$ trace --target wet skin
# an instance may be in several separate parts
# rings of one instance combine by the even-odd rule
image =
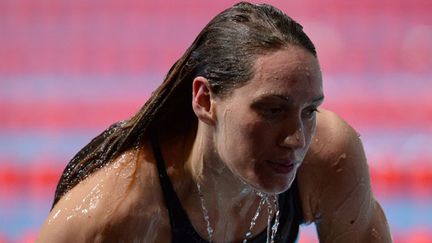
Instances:
[[[316,120],[315,111],[324,98],[322,88],[321,74],[317,60],[313,55],[301,48],[291,47],[260,58],[255,62],[255,75],[245,86],[235,89],[229,97],[225,98],[211,97],[216,122],[213,129],[209,136],[214,138],[214,142],[209,146],[216,147],[213,161],[222,161],[222,165],[227,166],[234,175],[258,190],[271,194],[280,193],[288,189],[308,149],[315,130]]]
[[[372,194],[366,161],[361,143],[355,131],[334,113],[321,109],[315,113],[322,96],[321,79],[318,63],[313,56],[300,48],[290,48],[256,59],[256,76],[244,86],[237,89],[228,97],[215,97],[209,90],[205,78],[199,77],[194,81],[194,93],[193,108],[199,120],[197,131],[192,134],[181,134],[160,138],[168,172],[176,191],[196,230],[204,238],[208,238],[196,189],[195,180],[201,183],[212,223],[215,229],[214,242],[242,241],[250,221],[259,200],[250,188],[277,194],[289,188],[298,168],[298,180],[304,218],[317,226],[320,242],[391,242],[385,217]],[[38,242],[129,242],[171,242],[169,220],[161,192],[157,170],[150,146],[145,143],[140,149],[129,151],[76,186],[59,201],[50,214],[41,232]],[[254,235],[265,229],[267,219],[265,214],[257,220]]]

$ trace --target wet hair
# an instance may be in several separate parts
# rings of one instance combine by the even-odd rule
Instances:
[[[164,81],[139,111],[131,119],[114,124],[94,139],[80,151],[68,164],[64,170],[56,189],[53,207],[63,195],[82,180],[111,161],[122,153],[138,146],[151,132],[180,133],[190,131],[196,126],[197,120],[193,112],[191,104],[192,96],[192,82],[195,77],[202,76],[209,80],[210,89],[213,94],[220,97],[228,96],[231,91],[244,85],[254,76],[253,64],[257,57],[270,54],[287,47],[294,46],[303,48],[316,57],[316,51],[314,45],[304,32],[302,26],[275,7],[265,4],[252,4],[245,2],[241,2],[220,13],[208,23],[185,53],[170,69]]]

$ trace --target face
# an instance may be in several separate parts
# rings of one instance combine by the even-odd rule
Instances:
[[[217,119],[214,131],[214,141],[217,155],[235,176],[260,191],[273,194],[283,192],[289,188],[295,176],[297,170],[303,160],[311,142],[316,126],[316,110],[323,100],[321,73],[317,59],[307,51],[298,47],[289,47],[269,55],[258,57],[254,65],[255,71],[254,77],[243,86],[234,90],[228,97],[214,99],[215,109]]]

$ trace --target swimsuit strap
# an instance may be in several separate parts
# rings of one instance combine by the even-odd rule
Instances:
[[[204,243],[208,242],[201,238],[195,230],[190,221],[174,189],[171,181],[167,173],[164,161],[157,137],[153,134],[151,137],[151,142],[154,154],[156,161],[161,186],[165,201],[166,206],[168,210],[172,235],[172,242],[200,242]]]

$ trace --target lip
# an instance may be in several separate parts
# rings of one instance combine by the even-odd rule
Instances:
[[[287,160],[265,160],[265,161],[269,166],[271,168],[277,173],[280,174],[287,174],[293,171],[295,167],[295,163],[293,161]]]

